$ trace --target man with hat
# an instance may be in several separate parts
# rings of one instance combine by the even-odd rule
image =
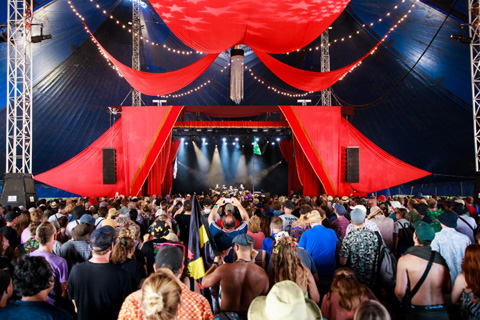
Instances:
[[[324,290],[329,287],[335,271],[336,265],[335,252],[338,239],[336,233],[331,229],[327,228],[322,225],[323,220],[326,219],[326,214],[322,209],[310,211],[304,218],[304,222],[309,224],[311,228],[303,232],[298,243],[298,246],[306,250],[311,255],[318,273],[320,282],[319,290]]]
[[[380,231],[378,227],[373,221],[367,219],[365,220],[364,221],[364,227],[369,230],[373,232],[379,232],[380,234]],[[357,209],[359,209],[364,212],[365,217],[367,213],[367,210],[365,206],[361,205],[357,205],[353,207],[351,207],[352,210]],[[355,226],[352,224],[350,224],[347,228],[345,232],[345,236],[347,235],[354,230],[355,230]]]
[[[80,221],[81,217],[85,214],[85,208],[82,206],[75,206],[72,211],[72,216],[73,220],[70,222],[68,224],[66,228],[66,234],[70,239],[72,235],[71,234],[72,229],[81,223]]]
[[[457,213],[451,210],[444,210],[442,214],[438,218],[442,228],[440,232],[436,233],[435,239],[432,241],[431,246],[432,250],[439,252],[446,261],[450,271],[451,279],[451,283],[454,283],[457,276],[461,271],[461,267],[466,247],[471,244],[470,239],[465,235],[455,230],[458,224],[458,217]]]
[[[95,230],[94,226],[88,223],[82,223],[73,228],[72,233],[72,239],[68,241],[61,245],[58,255],[66,260],[68,266],[68,270],[71,271],[74,266],[81,263],[89,260],[92,256],[90,248],[88,242],[90,234]]]
[[[15,229],[14,228],[18,221],[18,216],[20,215],[20,211],[14,210],[9,212],[5,215],[5,217],[6,225],[0,228],[0,233],[2,233],[5,238],[8,239],[10,247],[15,248],[20,244],[20,240]]]
[[[219,256],[216,257],[212,266],[206,273],[202,281],[203,287],[211,287],[220,284],[222,293],[221,306],[221,311],[226,312],[234,312],[238,314],[241,319],[246,319],[248,309],[252,300],[259,296],[267,293],[269,288],[269,282],[268,277],[264,270],[253,261],[252,256],[252,250],[254,243],[252,236],[241,234],[233,238],[234,251],[238,260],[230,264],[221,264],[223,259]]]
[[[437,320],[448,319],[448,315],[444,305],[445,301],[444,294],[450,293],[451,281],[447,263],[442,256],[438,252],[432,251],[431,244],[437,239],[438,233],[436,235],[432,226],[423,221],[418,221],[414,223],[415,232],[413,237],[415,245],[410,247],[398,261],[395,294],[401,302],[407,292],[408,287],[413,291],[413,284],[417,284],[426,270],[433,253],[434,259],[428,274],[416,293],[411,298],[412,311],[408,314],[408,319],[435,319]]]
[[[342,240],[345,236],[346,230],[349,225],[350,225],[350,221],[344,216],[346,212],[345,206],[339,203],[334,203],[332,206],[333,211],[334,215],[330,218],[331,223],[331,227],[339,236]]]
[[[109,262],[110,256],[113,246],[115,231],[111,226],[105,226],[94,230],[90,237],[90,248],[92,252],[92,258],[88,261],[84,262],[73,267],[68,280],[68,292],[70,299],[72,299],[78,312],[78,320],[116,320],[118,316],[121,306],[125,298],[132,292],[131,283],[127,272],[120,267]]]
[[[375,273],[377,268],[379,241],[378,236],[373,232],[366,228],[365,219],[366,209],[365,211],[360,208],[355,208],[350,212],[351,222],[354,230],[347,234],[343,240],[339,255],[340,257],[340,264],[345,265],[349,262],[349,267],[354,271],[360,283],[366,284],[369,288],[373,288],[375,281]]]

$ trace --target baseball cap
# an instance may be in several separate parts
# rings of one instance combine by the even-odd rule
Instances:
[[[92,225],[95,225],[95,220],[92,215],[88,214],[84,214],[80,219],[80,223],[88,223]]]
[[[95,252],[101,252],[106,250],[110,248],[113,243],[115,233],[115,229],[110,226],[103,226],[93,231],[90,237],[90,245],[91,249]]]
[[[226,204],[225,206],[225,210],[226,212],[230,211],[232,212],[234,211],[234,207],[233,205],[229,203],[230,204]]]
[[[10,212],[5,215],[5,218],[7,222],[11,222],[20,215],[19,212],[15,211],[12,211]]]
[[[435,237],[435,232],[433,228],[430,224],[428,224],[423,221],[418,221],[414,223],[415,233],[417,234],[417,238],[421,241],[426,243],[429,244],[432,242]]]
[[[338,203],[335,203],[332,205],[335,210],[336,210],[338,214],[343,215],[346,213],[346,210],[344,206]]]
[[[365,219],[365,213],[362,209],[358,208],[354,208],[350,213],[350,215],[352,222],[357,223],[362,223]]]
[[[288,200],[289,201],[285,201],[283,205],[284,205],[284,207],[288,209],[293,210],[295,209],[295,206],[292,201]]]
[[[168,225],[165,221],[157,220],[151,225],[151,235],[156,238],[160,238],[164,237],[168,235],[170,231],[170,227]]]
[[[227,249],[232,247],[232,241],[233,239],[225,233],[223,232],[221,232],[217,234],[214,239],[218,250],[221,252],[227,250]]]
[[[237,244],[241,246],[254,246],[254,239],[250,236],[246,234],[240,234],[233,238],[232,243]]]
[[[367,210],[365,206],[361,205],[357,205],[353,207],[351,207],[352,210],[357,209],[361,210],[365,215],[367,211]]]

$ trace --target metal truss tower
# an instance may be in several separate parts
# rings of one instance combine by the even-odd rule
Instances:
[[[480,153],[480,33],[480,28],[479,10],[480,0],[468,0],[469,22],[469,35],[471,39],[470,48],[471,67],[472,87],[472,99],[473,117],[475,149],[475,166],[476,172],[479,172],[480,164],[479,151]]]
[[[32,91],[32,56],[31,35],[33,16],[33,0],[8,0],[7,43],[7,77],[6,138],[6,173],[32,173],[32,102],[33,98]]]
[[[140,70],[140,48],[141,26],[139,12],[139,0],[132,0],[132,68],[136,70]],[[141,106],[141,93],[136,90],[132,89],[132,106]]]
[[[327,28],[321,36],[321,72],[330,72],[330,65],[329,42],[329,28]],[[331,89],[327,88],[321,92],[321,100],[322,106],[332,106],[331,93]]]

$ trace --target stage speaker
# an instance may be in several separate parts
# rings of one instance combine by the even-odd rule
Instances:
[[[103,148],[103,184],[116,184],[117,180],[116,157],[116,149],[114,148]]]
[[[27,210],[31,207],[36,207],[37,197],[33,177],[31,174],[17,173],[5,173],[3,181],[2,192],[0,199],[0,203],[4,206],[8,204],[13,207],[24,206]]]
[[[347,147],[346,150],[346,173],[345,175],[347,184],[348,183],[359,183],[359,147]]]

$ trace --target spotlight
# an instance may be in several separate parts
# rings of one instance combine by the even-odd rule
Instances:
[[[459,35],[451,34],[450,38],[454,40],[456,40],[462,43],[469,44],[472,42],[472,38],[468,37],[469,36]]]
[[[256,143],[253,142],[250,144],[254,145]]]
[[[236,142],[232,142],[232,145],[236,145]]]
[[[238,136],[236,139],[235,137],[235,141],[239,141],[239,140]]]
[[[206,138],[202,138],[202,142],[205,142],[206,140]]]
[[[181,140],[182,142],[186,139],[182,137]]]
[[[205,145],[208,145],[208,142],[205,142]]]
[[[185,145],[188,145],[188,142],[185,142]]]
[[[260,138],[255,138],[255,142],[256,140],[258,143],[259,139]]]
[[[275,142],[271,142],[272,145],[275,145]]]
[[[281,140],[278,136],[276,139],[277,143],[278,142]]]
[[[225,136],[224,138],[221,139],[225,142],[226,140]]]

